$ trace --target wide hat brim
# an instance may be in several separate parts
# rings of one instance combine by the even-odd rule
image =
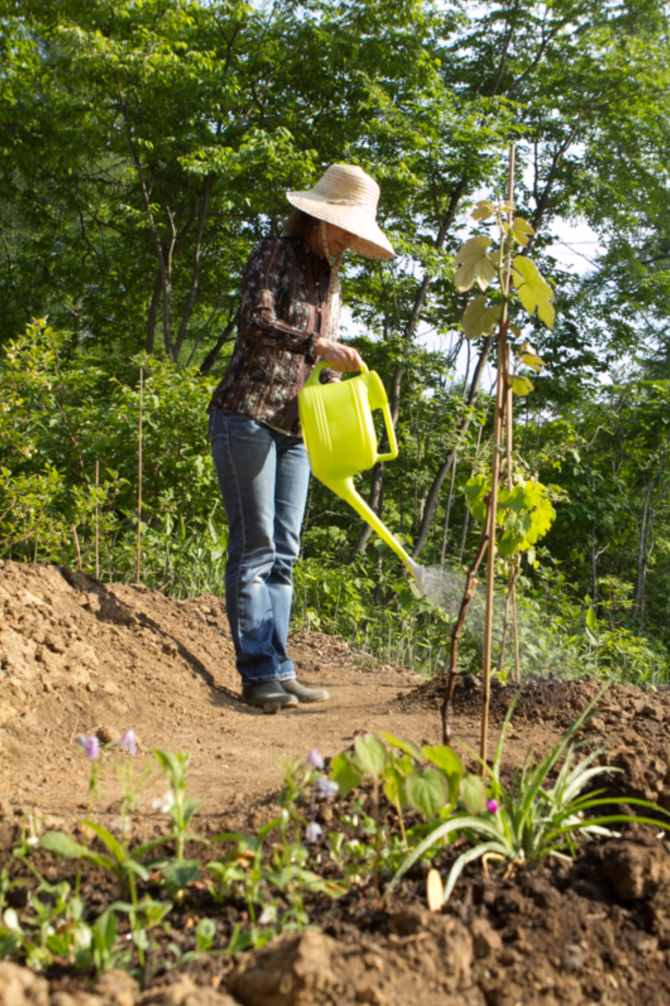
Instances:
[[[396,254],[392,246],[365,206],[343,202],[332,202],[313,190],[306,191],[290,191],[285,194],[291,205],[309,215],[339,227],[355,236],[350,248],[355,252],[371,259],[392,259]]]

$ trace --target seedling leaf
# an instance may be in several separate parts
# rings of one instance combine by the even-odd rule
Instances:
[[[515,256],[513,260],[512,281],[522,304],[531,317],[536,313],[540,320],[549,328],[553,327],[555,312],[553,305],[554,294],[551,288],[532,261],[524,256]]]
[[[457,253],[456,260],[456,270],[454,281],[456,289],[462,292],[469,290],[476,282],[483,292],[496,276],[496,269],[487,256],[487,250],[491,242],[490,238],[483,236],[477,236],[468,240]]]
[[[480,294],[471,301],[466,308],[463,317],[463,327],[464,333],[468,339],[474,339],[481,335],[488,335],[500,318],[502,310],[502,305],[488,305],[484,297]]]
[[[534,386],[530,380],[524,376],[512,375],[510,378],[510,385],[514,394],[521,397],[527,395],[533,390]]]

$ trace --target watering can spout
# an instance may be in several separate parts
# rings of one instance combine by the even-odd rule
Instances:
[[[372,528],[376,533],[394,552],[403,563],[407,571],[419,582],[421,566],[414,561],[397,539],[364,500],[355,488],[352,477],[345,477],[337,480],[330,480],[325,483],[327,487],[346,501]]]

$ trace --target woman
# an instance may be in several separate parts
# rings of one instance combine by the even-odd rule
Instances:
[[[298,553],[310,470],[299,427],[297,397],[317,359],[328,361],[333,369],[322,372],[322,380],[338,379],[335,371],[358,371],[363,361],[355,349],[338,342],[339,288],[338,269],[347,248],[371,258],[393,258],[393,249],[375,220],[380,187],[361,169],[353,165],[331,164],[312,190],[285,193],[294,209],[285,237],[263,239],[253,252],[243,274],[237,342],[228,368],[210,402],[210,440],[230,532],[226,573],[226,605],[245,702],[269,712],[330,697],[325,689],[309,687],[298,681],[287,649],[292,597],[292,572]]]

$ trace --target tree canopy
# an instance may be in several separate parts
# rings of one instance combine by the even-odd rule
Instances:
[[[456,0],[279,0],[272,4],[217,0],[0,0],[0,180],[3,190],[0,343],[8,348],[2,379],[13,388],[14,417],[5,416],[6,470],[15,478],[46,478],[49,464],[63,482],[41,485],[73,523],[77,505],[69,485],[90,470],[105,438],[82,451],[73,445],[94,422],[80,400],[110,404],[117,388],[136,389],[140,360],[150,358],[167,401],[167,366],[201,406],[234,338],[239,276],[254,241],[281,229],[287,211],[284,190],[309,186],[332,161],[352,161],[368,170],[381,184],[380,220],[400,254],[390,265],[350,260],[343,279],[353,322],[345,337],[356,338],[387,383],[398,425],[403,464],[370,474],[372,502],[424,557],[464,559],[472,531],[463,491],[486,437],[484,365],[494,352],[490,335],[462,319],[467,295],[455,280],[465,239],[489,235],[489,223],[469,215],[482,199],[504,199],[507,148],[516,144],[516,208],[531,225],[528,248],[550,287],[554,327],[526,315],[513,319],[515,345],[531,344],[544,364],[520,410],[525,464],[553,483],[564,500],[546,546],[583,595],[605,612],[604,582],[630,585],[626,624],[660,626],[665,611],[667,451],[665,386],[670,358],[670,233],[668,220],[670,125],[670,51],[667,2],[595,0],[588,7],[571,0],[464,3]],[[600,244],[588,269],[570,270],[554,254],[557,229],[585,223]],[[324,501],[334,554],[366,554],[367,536],[339,538],[347,519],[332,500]],[[39,366],[49,410],[68,418],[68,436],[59,442],[23,408],[28,399],[36,409]],[[194,530],[207,524],[209,484],[204,474],[192,506]],[[29,329],[36,350],[23,369],[32,391],[20,388],[26,325],[45,316],[49,322]],[[118,503],[131,476],[107,442]],[[156,473],[156,496],[182,491],[168,484],[169,465]],[[305,540],[325,542],[311,523]],[[35,453],[20,453],[21,436]]]

